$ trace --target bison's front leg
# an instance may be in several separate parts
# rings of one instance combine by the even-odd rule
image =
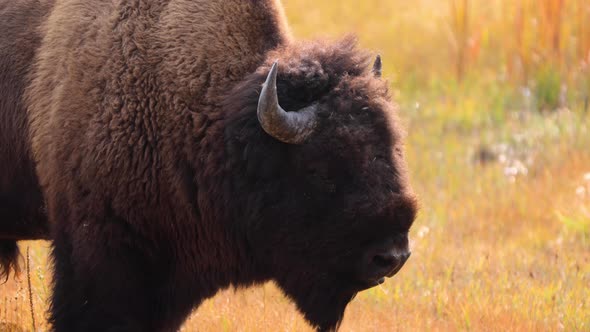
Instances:
[[[54,262],[54,283],[50,311],[50,320],[55,331],[166,331],[177,328],[182,320],[166,316],[163,307],[167,306],[158,299],[160,290],[165,288],[166,278],[161,266],[156,270],[157,259],[145,247],[145,241],[132,231],[123,219],[108,217],[100,219],[86,219],[82,222],[70,221],[58,224],[55,230],[52,254]]]

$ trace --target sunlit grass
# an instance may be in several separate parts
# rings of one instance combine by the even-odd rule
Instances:
[[[343,331],[438,331],[461,330],[500,331],[582,331],[590,328],[590,113],[583,104],[590,91],[590,9],[587,1],[545,1],[537,7],[535,1],[477,0],[454,2],[471,10],[469,34],[466,41],[462,81],[457,80],[457,59],[452,47],[453,35],[450,1],[421,0],[417,1],[386,0],[348,1],[283,0],[296,37],[338,36],[352,31],[358,34],[361,45],[382,54],[384,62],[384,76],[390,80],[392,93],[400,103],[400,114],[408,129],[407,154],[413,184],[421,202],[421,212],[411,232],[412,257],[398,275],[381,286],[361,293],[348,307],[342,327]],[[225,290],[203,304],[183,327],[184,331],[306,331],[310,328],[273,283],[245,290]],[[26,331],[32,329],[26,287],[26,276],[0,286],[0,331],[11,325]],[[30,245],[34,307],[38,330],[46,330],[45,313],[49,278],[46,241],[21,243],[23,251]],[[533,24],[545,8],[562,5],[562,21],[545,17],[543,29]],[[538,62],[541,55],[560,76],[559,84],[550,75],[546,79]],[[552,55],[550,37],[557,30],[560,34],[560,55]],[[548,102],[547,111],[539,112],[541,102]]]

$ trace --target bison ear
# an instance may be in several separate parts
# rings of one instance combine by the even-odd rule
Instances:
[[[377,55],[372,69],[373,74],[377,77],[381,77],[382,75],[382,65],[381,56],[379,55]]]

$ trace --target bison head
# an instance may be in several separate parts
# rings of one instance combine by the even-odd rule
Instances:
[[[267,62],[234,89],[226,106],[230,114],[226,128],[226,142],[232,170],[231,189],[238,232],[244,235],[258,272],[273,280],[291,297],[308,320],[322,331],[338,327],[348,302],[360,291],[377,285],[395,274],[409,257],[408,232],[416,214],[415,198],[408,184],[406,167],[402,151],[402,133],[385,82],[380,78],[381,66],[379,58],[371,70],[370,57],[356,49],[353,41],[347,39],[333,45],[320,44],[290,45],[269,54]]]

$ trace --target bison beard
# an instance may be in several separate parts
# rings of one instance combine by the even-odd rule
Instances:
[[[140,0],[122,1],[0,0],[0,127],[0,277],[19,266],[17,240],[52,239],[53,281],[49,319],[54,331],[177,331],[192,309],[224,287],[246,287],[273,279],[317,330],[337,329],[349,301],[359,292],[396,273],[409,256],[407,235],[417,210],[404,162],[402,132],[385,81],[381,79],[381,61],[358,49],[352,37],[336,42],[297,42],[291,39],[278,0]]]
[[[323,282],[317,282],[311,285],[310,280],[294,279],[278,280],[281,287],[289,296],[293,298],[299,310],[303,313],[305,318],[318,328],[319,331],[329,331],[336,330],[339,326],[343,317],[346,306],[355,296],[357,292],[344,288],[340,288],[340,285],[332,280],[324,279]]]

